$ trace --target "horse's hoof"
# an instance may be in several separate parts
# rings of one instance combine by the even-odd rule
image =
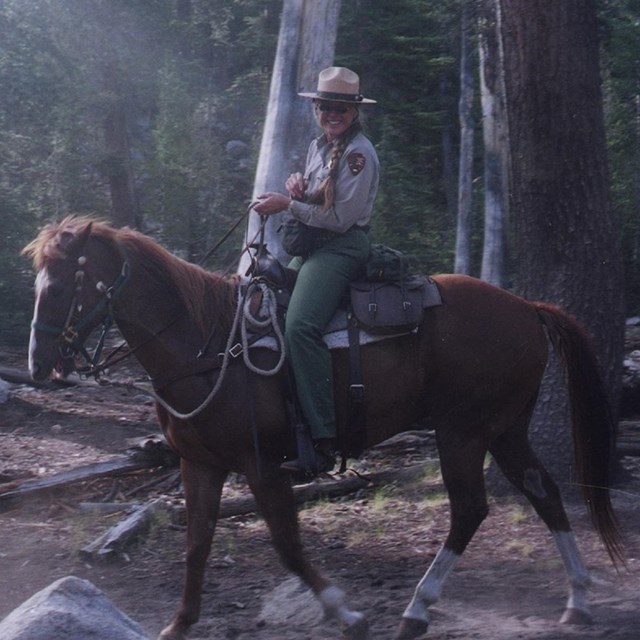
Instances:
[[[157,639],[158,640],[185,640],[185,636],[184,632],[173,624],[171,624],[161,631]]]
[[[393,640],[413,640],[423,635],[427,632],[429,626],[428,622],[411,618],[403,618],[398,628]]]
[[[361,617],[354,623],[345,628],[343,632],[344,638],[348,640],[367,640],[369,636],[369,625],[367,620],[362,614]]]
[[[584,626],[593,624],[593,618],[589,613],[583,610],[572,608],[567,608],[561,618],[560,622],[561,624],[580,625]]]

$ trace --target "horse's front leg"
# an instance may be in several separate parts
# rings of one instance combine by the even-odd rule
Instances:
[[[290,480],[277,466],[272,467],[265,464],[260,474],[253,471],[246,475],[260,511],[264,517],[271,534],[273,544],[284,566],[297,575],[311,589],[322,605],[327,616],[337,618],[344,626],[345,637],[355,640],[364,640],[368,635],[368,624],[363,614],[348,608],[343,591],[332,584],[314,568],[306,558],[300,536],[296,506]]]
[[[186,571],[181,604],[172,622],[160,634],[157,640],[183,640],[189,627],[199,620],[201,602],[201,595],[205,569],[210,550],[217,519],[223,485],[228,473],[227,471],[201,463],[181,460],[181,472],[186,503],[187,523]]]

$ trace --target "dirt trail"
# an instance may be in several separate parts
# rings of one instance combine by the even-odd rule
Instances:
[[[434,607],[434,619],[426,639],[439,640],[458,638],[484,640],[599,638],[637,640],[640,636],[640,470],[637,458],[623,458],[630,478],[614,492],[614,503],[627,538],[628,567],[616,575],[581,506],[570,506],[570,515],[594,582],[591,598],[595,623],[589,627],[568,627],[557,624],[566,599],[565,577],[548,534],[530,508],[514,500],[493,502],[491,512],[446,586],[442,601]],[[96,480],[0,509],[0,618],[55,579],[72,574],[89,579],[154,638],[177,607],[183,571],[184,529],[159,516],[147,538],[113,563],[92,565],[83,560],[78,551],[118,520],[123,514],[91,514],[77,508],[82,501],[146,499],[155,490],[139,491],[155,474],[147,470],[123,479]],[[382,448],[371,452],[359,466],[377,469],[434,459],[434,475],[403,487],[392,486],[302,508],[300,515],[305,543],[312,558],[349,594],[352,606],[366,612],[371,622],[371,640],[389,639],[416,585],[443,539],[448,525],[448,502],[438,490],[437,464],[430,438],[414,438],[404,449]],[[0,405],[0,483],[50,474],[55,471],[109,458],[127,449],[127,439],[157,432],[153,406],[137,391],[119,387],[83,387],[55,391],[13,386],[10,402]],[[226,519],[219,524],[206,578],[202,620],[193,628],[191,639],[286,640],[334,640],[341,635],[333,623],[324,621],[307,592],[279,565],[262,520],[252,515]],[[239,495],[247,490],[237,477],[226,488],[227,495]],[[169,491],[166,498],[179,502],[179,493]]]

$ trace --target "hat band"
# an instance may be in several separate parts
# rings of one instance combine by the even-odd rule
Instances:
[[[317,99],[342,101],[359,102],[363,101],[363,96],[360,94],[345,94],[332,92],[322,91],[318,91],[316,95]]]

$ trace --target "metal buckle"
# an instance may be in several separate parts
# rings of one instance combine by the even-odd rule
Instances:
[[[234,346],[229,349],[229,354],[234,358],[236,358],[242,354],[243,348],[241,343],[236,343]]]
[[[365,394],[365,384],[351,384],[349,388],[351,400],[357,402],[363,402]]]
[[[63,342],[69,345],[76,341],[79,335],[77,331],[71,326],[67,326],[63,331],[61,335],[61,338]]]

